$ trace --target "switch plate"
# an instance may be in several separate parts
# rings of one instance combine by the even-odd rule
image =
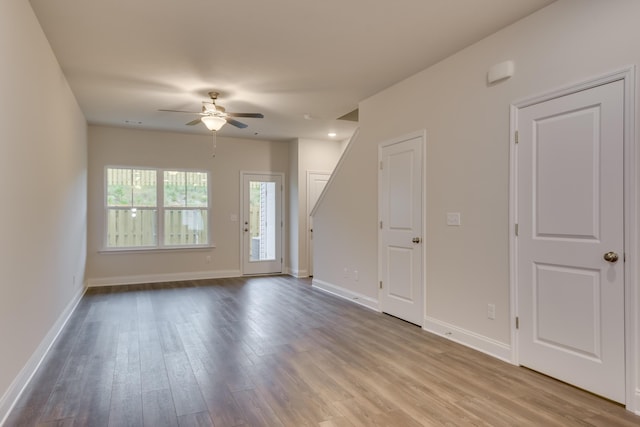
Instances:
[[[487,309],[487,315],[488,319],[495,320],[495,304],[488,304]]]
[[[461,224],[461,214],[458,212],[451,212],[446,214],[447,225],[450,226],[460,226]]]

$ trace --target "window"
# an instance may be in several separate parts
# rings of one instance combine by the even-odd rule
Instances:
[[[200,171],[187,171],[123,168],[106,168],[106,249],[120,248],[149,249],[205,246],[209,245],[209,173]],[[162,185],[158,185],[158,178],[162,179]]]
[[[164,171],[164,245],[196,245],[207,244],[208,202],[208,174],[204,172],[190,172]]]

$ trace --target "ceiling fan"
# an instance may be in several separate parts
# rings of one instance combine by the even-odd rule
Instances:
[[[189,126],[192,126],[202,122],[210,130],[217,131],[226,123],[239,128],[245,128],[249,125],[234,119],[234,117],[257,118],[262,118],[265,116],[261,113],[235,113],[227,112],[224,107],[216,105],[216,101],[219,95],[218,92],[212,91],[208,93],[212,102],[203,101],[202,112],[164,109],[160,109],[157,111],[170,112],[174,112],[200,115],[200,117],[185,124]]]

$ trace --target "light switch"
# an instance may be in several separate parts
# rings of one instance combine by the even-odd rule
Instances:
[[[447,225],[450,226],[460,226],[461,224],[461,214],[457,212],[452,212],[454,213],[447,213]]]
[[[230,221],[235,222],[239,221],[238,220],[238,215],[236,214],[231,214],[230,217]]]

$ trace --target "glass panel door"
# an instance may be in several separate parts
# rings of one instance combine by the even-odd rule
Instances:
[[[282,176],[274,174],[243,174],[243,274],[265,274],[282,272],[281,242],[282,238],[282,218],[281,214],[282,194]]]
[[[250,257],[250,261],[271,261],[275,259],[276,251],[276,226],[275,222],[276,214],[276,186],[275,182],[249,181],[250,201],[249,209]]]

